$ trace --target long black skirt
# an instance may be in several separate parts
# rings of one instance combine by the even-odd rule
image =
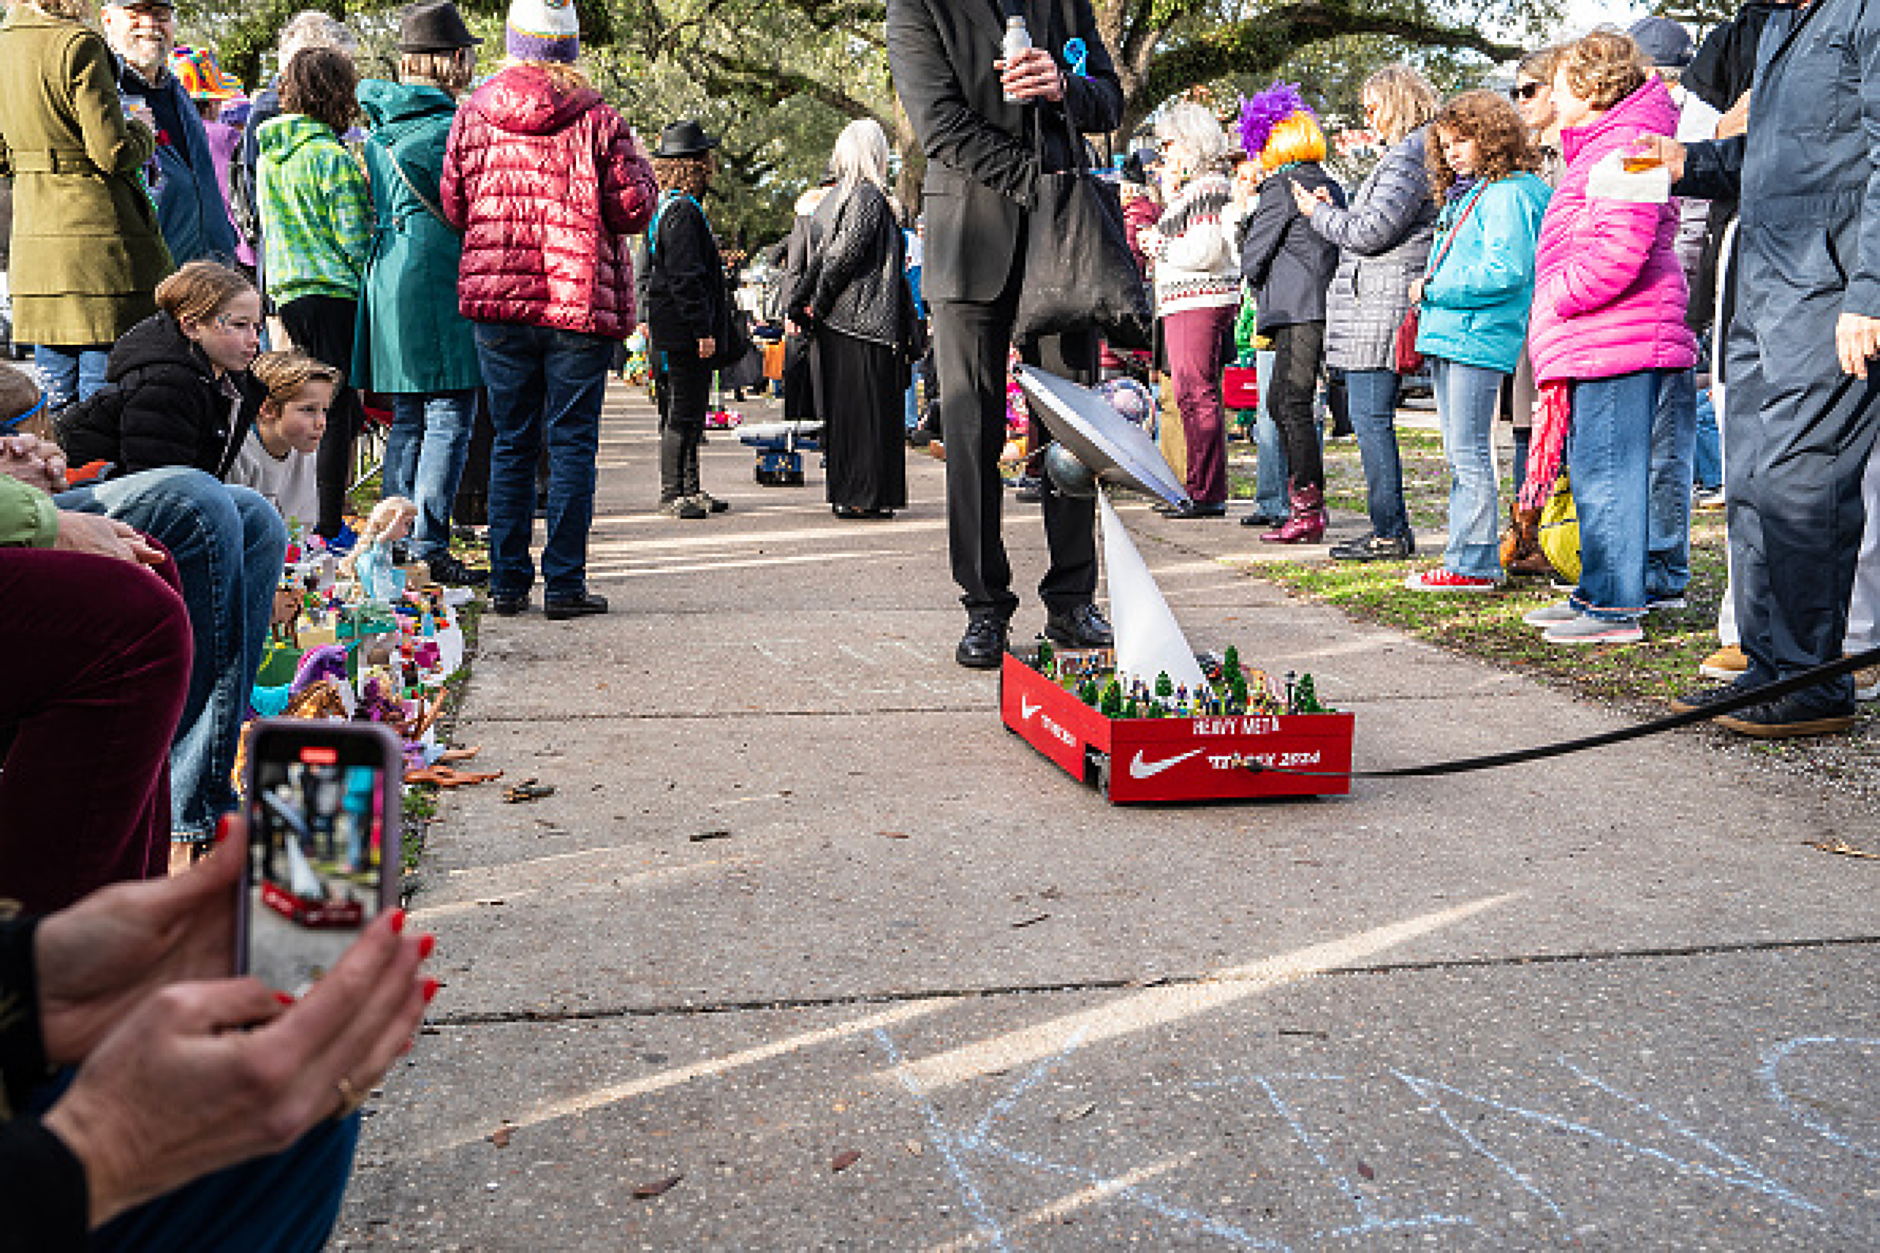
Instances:
[[[827,498],[831,504],[857,509],[900,509],[906,506],[906,485],[903,375],[893,349],[824,327],[815,336],[816,371],[819,387],[817,408],[825,423]]]

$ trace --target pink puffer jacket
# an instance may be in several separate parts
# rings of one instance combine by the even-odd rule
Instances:
[[[439,192],[445,217],[465,232],[459,279],[459,311],[474,321],[517,323],[625,339],[635,326],[633,271],[628,239],[648,224],[658,196],[650,168],[621,119],[592,88],[564,89],[537,67],[523,63],[503,70],[472,94],[452,123]]]
[[[1529,349],[1537,381],[1605,378],[1652,368],[1686,368],[1696,363],[1696,341],[1684,320],[1689,292],[1674,250],[1680,206],[1675,197],[1664,205],[1589,198],[1588,181],[1591,168],[1608,153],[1629,148],[1640,134],[1675,134],[1679,113],[1664,84],[1654,77],[1589,125],[1562,131],[1566,167],[1544,217],[1538,244],[1536,286],[1530,317]]]

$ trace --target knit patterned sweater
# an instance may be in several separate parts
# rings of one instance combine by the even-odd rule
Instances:
[[[1229,229],[1222,220],[1231,200],[1231,183],[1222,173],[1205,173],[1192,178],[1175,193],[1154,228],[1158,240],[1152,252],[1158,316],[1164,316],[1189,310],[1238,305],[1240,301],[1240,267]]]

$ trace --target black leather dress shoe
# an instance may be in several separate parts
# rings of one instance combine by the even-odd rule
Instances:
[[[1093,604],[1086,603],[1069,610],[1052,613],[1048,616],[1044,634],[1053,642],[1070,648],[1091,648],[1110,647],[1115,642],[1111,626]]]
[[[522,614],[530,608],[530,601],[526,592],[515,596],[501,595],[493,595],[489,602],[489,610],[498,616],[511,617]]]
[[[580,617],[604,614],[608,612],[608,602],[604,597],[590,592],[586,592],[578,596],[567,598],[550,598],[545,601],[545,617],[551,620],[565,620]]]
[[[1226,507],[1225,502],[1203,503],[1190,500],[1177,505],[1161,503],[1154,506],[1154,511],[1164,516],[1179,519],[1218,518],[1226,515]]]
[[[976,616],[971,618],[956,651],[956,662],[962,666],[977,669],[993,669],[1000,667],[1007,647],[1009,625],[1004,619],[994,616]]]

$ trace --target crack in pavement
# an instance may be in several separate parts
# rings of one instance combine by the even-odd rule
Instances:
[[[453,1014],[425,1020],[424,1031],[506,1025],[665,1017],[685,1017],[931,1001],[987,999],[1006,996],[1071,994],[1235,982],[1235,976],[1170,975],[973,987],[888,990],[810,997],[782,997],[577,1010],[520,1010]],[[1367,963],[1328,967],[1309,976],[1319,978],[1364,976],[1602,962],[1687,959],[1774,952],[1800,952],[1880,946],[1880,934],[1672,946]]]

